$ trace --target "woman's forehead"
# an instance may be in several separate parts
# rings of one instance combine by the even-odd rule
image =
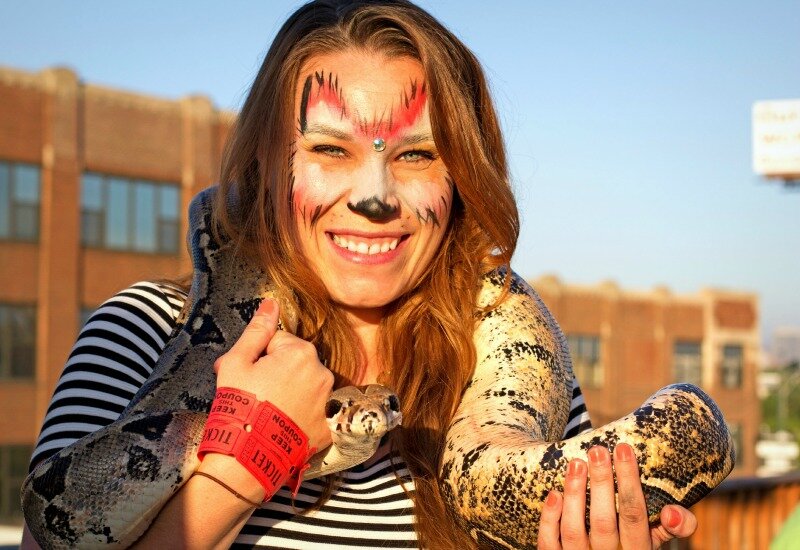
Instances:
[[[411,85],[424,86],[424,71],[419,61],[410,57],[390,57],[378,52],[371,52],[349,49],[340,53],[311,56],[302,66],[297,83],[297,94],[300,95],[310,76],[319,85],[326,84],[338,88],[350,98],[367,99],[372,96],[378,97],[399,98]]]
[[[430,125],[427,106],[427,89],[421,64],[417,60],[407,57],[393,57],[350,50],[337,54],[312,57],[304,64],[297,83],[296,109],[300,132],[304,134],[313,128],[324,127],[327,132],[354,133],[369,137],[378,137],[385,139],[409,132],[430,133]]]

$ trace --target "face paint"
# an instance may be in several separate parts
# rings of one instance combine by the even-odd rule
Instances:
[[[336,302],[351,308],[381,308],[414,286],[440,245],[452,207],[453,187],[432,136],[424,74],[418,61],[408,58],[388,58],[379,54],[348,51],[339,54],[311,57],[304,66],[297,84],[296,107],[297,132],[292,167],[292,202],[304,254]],[[382,151],[375,146],[376,139],[384,140]]]
[[[360,135],[374,137],[373,148],[379,152],[385,149],[386,141],[395,137],[406,128],[414,124],[421,116],[428,100],[424,82],[420,86],[416,80],[410,82],[400,93],[394,105],[385,106],[379,113],[358,112],[352,113],[351,123]],[[339,114],[340,119],[350,118],[343,94],[340,88],[338,75],[331,72],[320,71],[307,76],[303,85],[298,120],[301,133],[305,134],[308,128],[308,113],[322,102],[330,112]]]

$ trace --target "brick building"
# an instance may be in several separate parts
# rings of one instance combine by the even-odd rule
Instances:
[[[575,372],[580,382],[594,425],[599,426],[629,413],[659,388],[675,382],[690,382],[703,388],[720,406],[733,433],[737,448],[737,463],[733,475],[754,475],[756,468],[755,446],[760,422],[760,406],[756,391],[756,378],[761,351],[757,296],[750,293],[705,289],[694,295],[675,295],[662,286],[646,293],[621,290],[613,281],[591,286],[566,285],[553,276],[545,276],[531,281],[557,320],[568,339]]]
[[[136,280],[172,277],[190,271],[190,262],[182,243],[186,228],[185,212],[191,196],[216,180],[224,143],[235,115],[216,110],[206,97],[193,96],[171,101],[81,83],[73,71],[57,67],[34,74],[0,67],[0,522],[19,519],[18,490],[27,470],[28,457],[54,387],[83,319],[103,300]],[[756,297],[708,291],[696,297],[676,297],[663,290],[642,296],[624,292],[611,285],[585,289],[566,286],[551,278],[534,282],[572,340],[578,370],[596,424],[629,412],[653,390],[678,378],[699,380],[720,403],[745,443],[741,472],[751,473],[755,466],[751,446],[759,422],[754,386],[754,357],[759,353]]]
[[[191,269],[183,241],[187,226],[184,213],[193,194],[215,181],[223,147],[234,114],[217,111],[206,97],[193,96],[171,101],[81,83],[73,71],[57,67],[34,74],[0,67],[0,520],[18,515],[18,492],[30,452],[55,384],[83,319],[102,301],[135,280],[172,277]]]

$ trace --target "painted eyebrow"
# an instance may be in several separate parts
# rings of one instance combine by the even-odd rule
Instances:
[[[417,144],[429,141],[434,141],[432,134],[428,133],[422,134],[415,134],[403,137],[399,140],[398,144],[401,146],[405,146]]]
[[[318,124],[309,124],[302,133],[303,135],[312,134],[312,133],[325,135],[346,141],[353,141],[353,135],[328,125]]]
[[[304,135],[313,134],[318,134],[333,137],[345,141],[354,141],[354,137],[348,133],[328,125],[320,124],[309,124],[306,128]],[[431,133],[424,133],[422,134],[415,134],[406,136],[398,140],[398,146],[406,146],[413,145],[430,141],[435,141]]]

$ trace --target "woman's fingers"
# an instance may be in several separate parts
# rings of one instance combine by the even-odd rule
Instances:
[[[608,450],[601,446],[592,447],[588,453],[588,478],[590,482],[590,528],[587,536],[585,525],[585,498],[587,482],[587,463],[578,459],[572,460],[568,466],[564,483],[564,496],[554,490],[549,494],[542,508],[538,538],[538,547],[546,550],[559,549],[615,549],[620,547],[628,549],[656,548],[675,537],[688,537],[696,531],[697,523],[695,516],[688,510],[679,506],[665,506],[661,514],[661,524],[653,529],[649,527],[647,510],[637,461],[633,450],[628,444],[620,444],[615,449],[613,459],[613,471],[611,456]],[[617,483],[615,491],[614,471]]]
[[[228,355],[253,363],[264,354],[269,344],[276,333],[279,315],[279,307],[277,301],[266,297],[261,303],[240,337],[229,350]],[[215,364],[215,368],[218,372],[219,364]]]
[[[579,459],[573,459],[568,466],[564,484],[564,499],[560,530],[562,544],[564,548],[575,549],[588,548],[589,543],[585,523],[587,477],[588,473],[586,462]]]
[[[693,513],[685,508],[675,505],[668,505],[663,508],[660,516],[661,524],[651,530],[652,548],[657,548],[666,542],[674,538],[685,538],[691,536],[695,531],[697,527],[697,520]]]
[[[589,539],[593,550],[611,549],[616,550],[619,545],[619,534],[618,534],[614,476],[612,469],[611,456],[607,448],[600,446],[595,446],[588,451],[591,506],[590,511],[590,526]]]
[[[638,464],[632,447],[626,444],[618,444],[614,451],[614,465],[616,473],[618,490],[619,524],[619,536],[623,548],[646,548],[651,546],[651,540],[647,509],[641,484]]]
[[[561,550],[560,537],[560,525],[563,502],[563,496],[557,491],[551,491],[548,495],[544,503],[541,514],[538,535],[537,547],[541,550]]]

